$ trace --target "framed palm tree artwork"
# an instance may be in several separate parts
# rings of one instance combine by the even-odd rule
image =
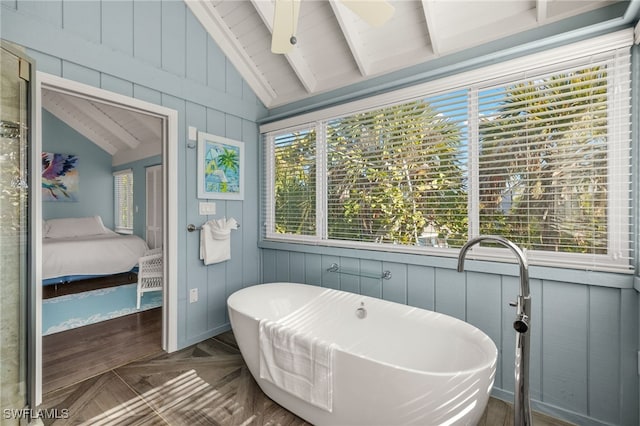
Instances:
[[[197,169],[198,183],[198,198],[240,200],[244,198],[244,143],[230,139],[198,131],[198,160]]]

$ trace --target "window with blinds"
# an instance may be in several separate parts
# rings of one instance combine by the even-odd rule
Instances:
[[[114,205],[115,231],[119,233],[129,234],[133,234],[133,173],[131,169],[119,171],[114,173]]]
[[[504,236],[526,250],[531,264],[623,271],[631,269],[630,201],[631,197],[630,90],[630,64],[628,47],[567,63],[557,63],[511,75],[498,75],[438,93],[427,94],[405,101],[314,122],[301,129],[272,131],[266,135],[267,204],[266,238],[353,247],[453,255],[470,238],[484,233]],[[488,258],[501,259],[505,249],[489,246],[478,249]]]
[[[630,168],[629,133],[629,84],[617,84],[616,79],[628,80],[628,75],[616,76],[624,70],[615,70],[614,60],[554,73],[514,81],[479,91],[478,201],[480,234],[497,234],[506,236],[517,244],[530,250],[550,252],[580,253],[629,257],[614,247],[616,221],[629,224],[629,208],[615,209],[614,196],[622,196],[626,205],[629,196]],[[616,111],[615,99],[618,95],[626,98],[625,107]],[[626,123],[626,133],[615,135],[616,122]],[[616,163],[622,168],[613,168]]]
[[[365,112],[331,120],[326,123],[327,191],[327,235],[329,239],[409,245],[436,245],[438,241],[461,246],[467,238],[467,193],[466,189],[467,129],[467,90],[455,92]]]

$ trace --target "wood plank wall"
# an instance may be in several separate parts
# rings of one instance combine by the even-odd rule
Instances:
[[[182,348],[229,329],[225,298],[246,282],[259,283],[258,214],[258,135],[257,118],[266,114],[266,110],[246,83],[183,2],[174,0],[144,1],[7,0],[0,2],[0,36],[4,39],[25,47],[27,54],[35,58],[37,70],[173,109],[178,112],[178,254],[178,347]],[[245,201],[216,201],[217,215],[199,216],[196,179],[197,149],[186,148],[187,129],[191,125],[202,131],[242,141],[245,145]],[[232,232],[231,260],[222,264],[205,267],[199,259],[199,232],[186,232],[187,223],[200,225],[210,218],[235,217],[241,225],[240,230]],[[198,288],[199,302],[188,303],[188,295],[191,288]]]
[[[513,309],[506,305],[518,293],[516,276],[478,272],[458,273],[450,267],[430,266],[371,259],[356,254],[345,256],[270,249],[258,249],[258,133],[256,120],[267,113],[244,81],[182,2],[173,0],[142,2],[133,0],[84,2],[61,0],[32,1],[6,0],[0,1],[0,37],[23,46],[36,61],[38,70],[175,109],[179,114],[179,251],[178,347],[184,347],[229,328],[225,297],[242,286],[262,281],[293,281],[337,288],[435,310],[467,320],[484,330],[496,342],[501,354],[495,393],[508,399],[513,387]],[[638,295],[632,287],[603,287],[546,278],[532,280],[534,310],[532,329],[533,341],[531,387],[536,406],[580,424],[638,425]],[[232,232],[232,261],[205,268],[198,259],[198,234],[185,232],[187,223],[202,224],[208,218],[197,214],[196,150],[186,148],[187,126],[224,136],[243,140],[246,144],[247,184],[244,201],[217,201],[218,216],[233,216],[242,224],[241,230]],[[333,262],[366,272],[392,270],[392,281],[327,274],[326,268]],[[199,303],[188,304],[189,288],[199,288]]]
[[[534,408],[579,424],[609,424],[638,425],[638,402],[636,352],[637,343],[638,299],[635,289],[604,287],[544,279],[531,279],[532,300],[530,392]],[[514,359],[515,333],[512,327],[515,311],[508,303],[515,300],[519,290],[518,276],[480,272],[458,273],[455,269],[317,253],[263,249],[263,282],[298,282],[334,288],[445,313],[475,325],[492,338],[499,350],[498,368],[494,391],[496,396],[511,400],[514,387]],[[333,262],[350,271],[377,274],[389,270],[393,278],[386,280],[338,274],[326,271]]]

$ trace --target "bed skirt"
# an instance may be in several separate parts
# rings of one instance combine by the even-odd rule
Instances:
[[[75,275],[45,279],[42,282],[43,287],[42,298],[46,299],[93,290],[112,287],[137,282],[137,277],[138,267],[136,266],[129,271],[117,274],[109,275]]]

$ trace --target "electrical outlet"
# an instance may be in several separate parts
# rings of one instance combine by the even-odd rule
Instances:
[[[190,303],[194,303],[198,301],[198,288],[192,288],[194,289],[190,289]]]

